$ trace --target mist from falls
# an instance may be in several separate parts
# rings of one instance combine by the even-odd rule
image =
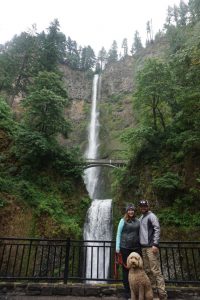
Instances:
[[[101,167],[93,167],[85,170],[84,177],[84,181],[90,197],[91,199],[91,205],[87,212],[86,219],[84,226],[84,240],[89,242],[86,245],[92,247],[87,247],[86,262],[86,278],[95,278],[106,279],[108,275],[109,263],[109,248],[103,247],[98,248],[94,246],[102,246],[102,242],[94,243],[88,241],[111,241],[112,237],[112,199],[96,199],[97,194],[99,197],[99,191],[101,191],[101,186],[102,182],[99,178]],[[99,126],[100,128],[99,119],[98,98],[100,86],[100,77],[96,74],[93,80],[92,103],[90,122],[88,129],[88,146],[85,154],[85,158],[92,159],[97,159],[99,154],[98,152],[99,144]]]

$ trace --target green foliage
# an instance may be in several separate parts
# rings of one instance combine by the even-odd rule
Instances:
[[[147,59],[137,75],[137,88],[133,100],[133,107],[136,123],[134,128],[125,130],[121,138],[129,148],[129,165],[122,175],[116,174],[117,179],[114,186],[115,199],[123,199],[130,198],[130,195],[146,197],[153,203],[158,201],[162,208],[159,212],[162,225],[166,226],[170,225],[191,227],[199,225],[199,201],[200,197],[199,190],[199,160],[200,138],[199,130],[200,122],[200,91],[199,87],[200,73],[199,21],[192,19],[191,4],[196,5],[198,1],[190,1],[189,8],[181,1],[180,6],[168,10],[168,23],[165,28],[167,32],[162,34],[162,40],[170,44],[162,61],[156,58]],[[129,185],[126,178],[134,178],[138,178]],[[198,10],[196,6],[196,15],[198,15]]]
[[[48,137],[60,133],[66,137],[68,133],[69,128],[69,124],[66,120],[64,114],[64,109],[67,103],[66,92],[61,85],[61,81],[55,73],[41,72],[36,78],[32,87],[30,88],[31,92],[23,103],[23,105],[26,109],[25,116],[25,123],[27,127],[38,132],[42,133]]]
[[[166,208],[162,210],[163,211],[158,214],[162,226],[175,226],[191,228],[193,227],[200,226],[200,214],[199,212],[195,212],[191,213],[188,209],[184,210],[185,211],[175,208],[177,207],[172,207],[174,208]]]
[[[165,226],[172,225],[186,227],[191,228],[200,225],[200,221],[199,216],[200,218],[199,209],[199,199],[200,195],[199,193],[199,189],[192,188],[186,193],[180,194],[178,198],[176,198],[171,206],[163,209],[159,214],[160,219],[163,225],[167,225]],[[173,177],[173,180],[166,182],[160,184],[166,189],[171,189],[172,191],[179,188],[182,184],[180,178],[178,178],[177,174],[171,174],[170,177]]]
[[[32,166],[36,169],[44,165],[48,162],[52,155],[52,147],[56,145],[55,144],[52,140],[48,140],[42,133],[35,131],[33,131],[23,128],[17,133],[16,138],[16,140],[15,147],[13,148],[16,155],[19,160],[26,165]]]
[[[54,160],[52,164],[53,168],[58,171],[59,174],[63,176],[71,176],[74,178],[79,178],[80,180],[80,175],[81,175],[83,171],[82,160],[80,157],[80,153],[78,149],[76,148],[72,149],[69,151],[68,151],[63,147],[58,147],[56,152],[54,152]]]
[[[198,0],[189,0],[188,4],[190,15],[190,19],[192,23],[196,23],[196,22],[200,21],[200,4]]]
[[[73,163],[76,164],[75,159],[75,152],[74,155],[74,162],[70,157],[70,151],[66,152],[59,145],[56,139],[59,133],[66,137],[67,137],[69,130],[69,124],[64,115],[64,110],[67,103],[67,95],[57,74],[49,72],[40,72],[30,89],[30,93],[23,102],[23,105],[26,110],[24,114],[24,118],[22,121],[22,125],[16,136],[15,152],[20,161],[27,165],[31,166],[35,169],[42,168],[45,166],[55,165],[56,170],[61,160],[64,168],[68,162],[67,169],[71,175],[76,173],[73,167]]]
[[[139,179],[135,173],[131,172],[126,168],[125,167],[123,168],[113,170],[114,178],[111,188],[114,195],[117,200],[122,194],[126,194],[126,198],[130,199],[134,196],[133,191],[135,188],[135,192],[138,186]]]
[[[1,177],[0,175],[0,190],[2,193],[5,192],[7,193],[12,192],[12,191],[14,187],[14,183],[12,179],[8,177]]]
[[[82,199],[81,197],[80,205],[80,209],[82,209],[86,211],[87,211],[91,203],[91,199],[88,197],[83,197]]]
[[[170,193],[173,192],[178,189],[181,188],[182,182],[182,181],[178,174],[174,173],[168,171],[162,176],[158,178],[154,178],[152,182],[153,187],[159,192],[166,192]]]
[[[54,21],[50,23],[50,25],[47,30],[49,32],[45,35],[44,31],[38,35],[39,53],[39,60],[41,67],[41,69],[46,70],[50,72],[56,72],[58,68],[58,64],[64,62],[65,58],[66,39],[65,35],[61,32],[60,31],[60,26],[59,22],[56,18]]]
[[[96,60],[94,50],[90,47],[92,46],[89,46],[82,48],[81,54],[80,69],[85,71],[88,70],[92,69],[94,67]]]
[[[25,203],[33,207],[37,207],[40,202],[41,198],[42,198],[42,194],[33,184],[26,180],[22,180],[18,182],[17,187],[17,191],[19,195],[19,197],[25,201]]]
[[[0,129],[3,129],[7,131],[8,132],[13,132],[14,126],[13,115],[11,110],[9,106],[6,102],[1,96],[0,98]]]
[[[173,86],[171,82],[171,77],[170,70],[168,66],[162,62],[156,59],[148,59],[143,68],[137,75],[137,90],[136,94],[135,103],[136,107],[140,110],[141,114],[149,115],[150,126],[151,126],[157,131],[166,129],[166,125],[170,120],[170,102],[173,96]]]

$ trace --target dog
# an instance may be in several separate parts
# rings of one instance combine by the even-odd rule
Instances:
[[[143,261],[141,257],[138,253],[134,252],[133,252],[128,256],[127,261],[127,267],[129,270],[129,276],[128,274],[129,283],[131,291],[131,300],[153,300],[153,293],[150,281],[147,275],[144,270],[143,265]]]

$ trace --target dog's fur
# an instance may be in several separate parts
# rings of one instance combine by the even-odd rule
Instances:
[[[127,267],[129,270],[129,274],[128,279],[129,277],[129,283],[131,291],[131,300],[153,300],[153,292],[152,290],[150,281],[148,277],[143,268],[143,261],[141,257],[138,253],[134,252],[133,252],[128,256],[127,261]]]

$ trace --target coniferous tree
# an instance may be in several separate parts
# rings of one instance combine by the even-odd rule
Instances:
[[[99,66],[101,71],[102,71],[106,63],[107,59],[107,53],[104,47],[101,47],[103,48],[99,51],[98,58]]]
[[[9,42],[5,44],[0,55],[0,88],[8,93],[10,99],[9,101],[12,106],[12,104],[14,99],[17,95],[25,93],[31,77],[37,74],[37,73],[40,68],[40,64],[38,59],[35,58],[39,56],[39,49],[37,41],[37,37],[26,32],[22,32],[18,37],[17,35]]]
[[[109,49],[107,61],[109,63],[116,62],[118,59],[118,49],[117,42],[114,40],[112,44],[110,51]]]
[[[195,23],[199,21],[200,19],[200,1],[198,0],[189,0],[188,5],[189,12],[190,16],[190,21],[193,23]]]
[[[25,109],[21,124],[21,128],[16,137],[16,154],[23,163],[28,165],[32,165],[37,168],[41,165],[48,164],[53,158],[54,153],[58,146],[56,139],[59,134],[61,134],[65,137],[67,137],[69,130],[69,122],[65,119],[64,110],[68,102],[66,90],[65,90],[59,77],[56,73],[44,71],[39,73],[39,74],[34,80],[30,87],[30,91],[22,104]]]
[[[172,24],[173,22],[173,15],[174,17],[173,10],[174,12],[173,7],[169,6],[168,5],[167,11],[166,24],[164,25],[168,25],[167,26]]]
[[[151,21],[147,21],[146,27],[147,37],[147,44],[154,42],[153,41],[153,34],[152,23],[152,19]]]
[[[44,69],[44,70],[51,71],[55,71],[57,68],[59,63],[63,63],[65,61],[66,49],[66,39],[65,35],[61,32],[60,31],[60,27],[59,23],[57,19],[54,20],[54,21],[50,23],[50,25],[47,30],[47,35],[44,31],[39,35],[40,49],[40,62]]]
[[[142,48],[143,50],[143,48],[140,36],[139,37],[139,32],[137,31],[135,31],[134,38],[134,40],[131,51],[132,55],[135,53],[139,52]]]
[[[92,46],[82,47],[81,58],[80,62],[81,70],[82,70],[86,71],[91,69],[95,66],[96,60],[95,54],[93,49],[90,47]]]
[[[123,51],[123,55],[125,58],[128,54],[128,43],[127,38],[124,38],[122,44]]]
[[[179,9],[177,5],[174,5],[173,10],[173,15],[176,26],[178,26],[179,22]]]
[[[69,36],[66,42],[66,61],[65,59],[66,64],[70,66],[73,69],[79,69],[80,67],[80,55],[82,50],[81,49],[77,49],[77,45],[76,41],[72,40]]]
[[[186,26],[188,18],[188,7],[183,0],[180,1],[179,12],[179,17],[180,15],[179,24],[181,26]]]

